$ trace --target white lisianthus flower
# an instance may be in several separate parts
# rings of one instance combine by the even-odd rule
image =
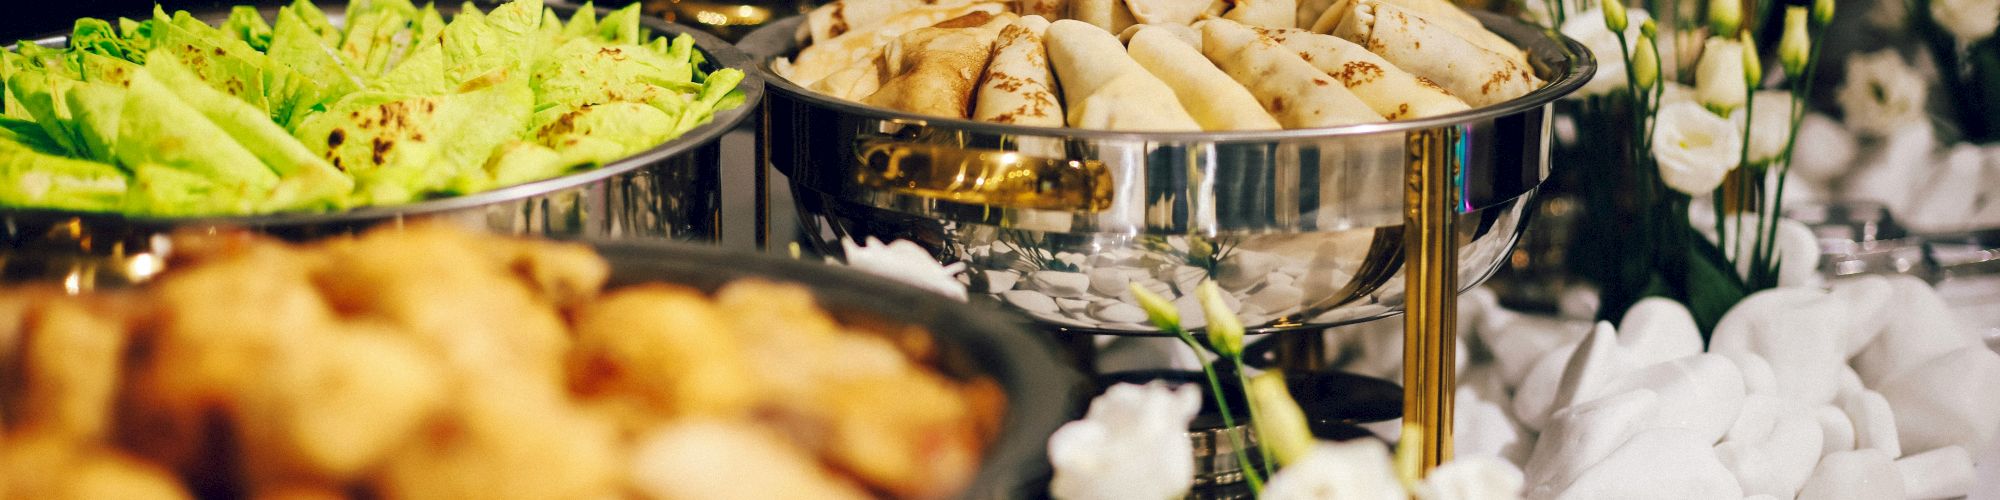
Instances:
[[[1671,104],[1681,102],[1696,102],[1696,94],[1694,88],[1678,82],[1669,81],[1665,83],[1659,104],[1662,107]]]
[[[1344,442],[1321,441],[1298,460],[1280,469],[1268,482],[1260,497],[1265,500],[1312,500],[1327,499],[1358,500],[1403,500],[1408,498],[1392,467],[1388,450],[1379,441],[1360,439]]]
[[[1696,67],[1696,87],[1697,99],[1705,106],[1725,113],[1744,105],[1747,91],[1744,62],[1744,48],[1737,40],[1713,36],[1704,43],[1704,50]]]
[[[1877,52],[1853,55],[1847,60],[1845,81],[1838,90],[1836,96],[1850,128],[1863,135],[1886,136],[1899,129],[1923,122],[1926,118],[1924,106],[1927,96],[1927,84],[1922,73],[1910,65],[1893,49],[1886,49]]]
[[[898,240],[885,245],[875,238],[869,237],[865,245],[857,245],[850,239],[842,239],[847,266],[865,272],[897,281],[963,302],[967,300],[966,285],[955,277],[964,271],[965,264],[961,262],[943,265],[933,258],[930,253],[918,244],[905,240]]]
[[[1739,131],[1743,129],[1747,116],[1744,109],[1753,109],[1755,119],[1750,121],[1749,159],[1753,164],[1773,161],[1781,154],[1790,133],[1790,119],[1791,97],[1787,92],[1776,90],[1758,91],[1754,97],[1753,106],[1738,109],[1731,114],[1730,119]]]
[[[1691,102],[1680,102],[1662,106],[1657,117],[1656,130],[1652,151],[1658,164],[1661,177],[1666,184],[1677,191],[1694,196],[1709,194],[1720,184],[1727,173],[1737,167],[1742,141],[1739,130],[1728,121]]]
[[[1561,33],[1579,41],[1594,54],[1598,64],[1596,75],[1571,97],[1606,94],[1627,89],[1626,63],[1623,58],[1618,39],[1606,25],[1603,11],[1600,7],[1570,14],[1560,28]],[[1643,9],[1627,9],[1628,26],[1623,33],[1629,47],[1636,48],[1642,25],[1652,17]],[[1673,61],[1667,52],[1667,47],[1662,47],[1662,61]],[[1662,74],[1661,79],[1667,79],[1668,75]]]
[[[2000,0],[1928,0],[1929,9],[1933,19],[1950,33],[1962,44],[1973,44],[1991,36],[2000,25]]]
[[[1084,419],[1067,423],[1051,435],[1047,448],[1054,473],[1049,494],[1063,500],[1181,499],[1189,490],[1194,471],[1192,444],[1187,427],[1202,405],[1202,390],[1191,383],[1172,389],[1160,381],[1142,385],[1118,383],[1093,400]]]

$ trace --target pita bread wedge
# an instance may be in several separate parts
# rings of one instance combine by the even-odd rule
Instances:
[[[1281,128],[1277,120],[1267,113],[1252,94],[1228,75],[1206,60],[1200,50],[1182,41],[1167,29],[1156,27],[1144,27],[1132,36],[1127,48],[1131,57],[1172,89],[1179,102],[1205,130],[1265,130]]]
[[[1517,58],[1485,49],[1415,14],[1379,0],[1354,0],[1353,9],[1334,30],[1334,34],[1360,44],[1402,69],[1433,81],[1475,108],[1509,100],[1531,92],[1543,83],[1524,65],[1517,62]]]
[[[975,106],[972,116],[975,120],[1038,126],[1061,127],[1065,121],[1061,99],[1056,93],[1055,82],[1044,48],[1043,35],[1049,24],[1043,17],[1030,14],[1001,29],[976,95]]]
[[[1293,29],[1258,29],[1257,31],[1295,52],[1315,67],[1339,80],[1374,111],[1390,121],[1446,114],[1469,109],[1468,105],[1433,82],[1405,71],[1359,45],[1337,37]]]
[[[1051,66],[1061,86],[1067,109],[1068,124],[1072,127],[1117,130],[1198,131],[1202,127],[1178,102],[1173,90],[1137,63],[1111,33],[1090,24],[1074,20],[1061,20],[1051,23],[1046,33],[1045,44]]]
[[[936,25],[911,31],[899,37],[882,52],[887,78],[876,92],[862,100],[868,104],[926,115],[962,118],[970,117],[973,93],[990,57],[994,41],[1002,27],[1012,23],[1012,14],[994,15],[982,12],[974,12]]]
[[[1070,0],[1069,5],[1068,18],[1094,25],[1110,33],[1116,33],[1138,22],[1124,0]]]
[[[789,78],[797,83],[808,86],[827,76],[865,60],[871,52],[910,31],[976,12],[996,14],[1005,11],[1005,5],[998,2],[981,2],[954,6],[932,6],[915,8],[889,17],[867,30],[849,31],[822,42],[805,47],[789,65]]]
[[[1233,79],[1247,88],[1268,113],[1286,128],[1307,128],[1336,126],[1381,121],[1381,117],[1337,80],[1308,63],[1297,53],[1241,24],[1221,19],[1203,22],[1200,28],[1204,36],[1203,53]]]

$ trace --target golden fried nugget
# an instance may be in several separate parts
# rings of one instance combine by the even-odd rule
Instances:
[[[272,486],[260,486],[249,494],[249,500],[346,500],[348,495],[336,487],[323,484],[305,484],[291,483]]]
[[[733,415],[745,412],[755,399],[750,366],[745,362],[737,335],[728,334],[728,324],[707,298],[693,289],[658,284],[629,287],[611,293],[576,311],[576,343],[571,366],[573,384],[590,392],[624,393],[645,400],[664,415]]]
[[[648,434],[635,449],[629,470],[631,484],[646,498],[662,500],[695,499],[723,500],[802,499],[865,499],[871,497],[856,486],[832,474],[809,453],[786,442],[784,438],[757,426],[739,421],[698,418],[676,420]]]
[[[589,247],[581,244],[526,240],[486,236],[478,247],[512,270],[518,278],[526,282],[542,301],[561,307],[584,302],[596,298],[609,278],[610,266]]]
[[[120,368],[127,337],[123,320],[116,312],[90,308],[80,299],[47,300],[32,314],[22,344],[19,375],[22,385],[14,426],[36,429],[79,440],[95,440],[105,435],[111,420],[112,406],[119,382]]]
[[[558,389],[518,375],[469,380],[453,403],[452,410],[431,420],[416,436],[389,456],[374,486],[387,499],[471,499],[494,500],[525,499],[591,499],[611,497],[618,489],[618,466],[625,458],[615,444],[615,432],[607,422],[590,418],[574,407]]]
[[[404,336],[363,325],[351,325],[344,331],[325,334],[310,354],[262,375],[262,383],[244,397],[238,427],[253,475],[273,480],[296,479],[322,479],[337,483],[349,480],[400,444],[411,439],[421,425],[444,406],[448,378],[441,365]]]
[[[737,334],[755,338],[831,337],[839,333],[839,325],[820,308],[809,290],[799,285],[775,283],[756,279],[744,279],[729,284],[718,290],[715,299],[717,308],[727,313],[727,318],[735,325]]]
[[[98,499],[167,500],[191,498],[174,477],[158,467],[99,447],[92,443],[50,433],[34,432],[10,434],[6,448],[0,448],[0,477],[6,478],[0,497],[58,500],[91,500]]]
[[[825,388],[831,396],[831,407],[826,410],[833,438],[823,456],[851,471],[870,484],[903,497],[940,497],[959,490],[970,480],[978,465],[980,442],[977,428],[971,425],[968,403],[954,388],[929,377],[906,377]]]
[[[382,319],[414,335],[425,348],[442,356],[451,367],[478,373],[526,372],[553,382],[561,379],[563,354],[568,348],[568,337],[558,313],[541,299],[503,263],[486,258],[486,253],[471,249],[482,242],[452,228],[423,224],[400,231],[375,231],[354,240],[325,246],[337,264],[315,277],[331,303],[349,317]]]

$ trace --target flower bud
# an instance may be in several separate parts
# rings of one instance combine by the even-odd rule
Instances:
[[[1206,280],[1197,287],[1196,294],[1206,319],[1206,332],[1208,343],[1220,354],[1226,357],[1236,357],[1242,353],[1244,329],[1240,319],[1223,300],[1219,288],[1213,280]]]
[[[1144,288],[1137,282],[1132,282],[1129,287],[1129,291],[1137,300],[1140,306],[1146,313],[1150,322],[1160,329],[1167,330],[1178,330],[1180,325],[1178,313],[1178,309],[1167,299]]]
[[[1283,373],[1273,369],[1249,379],[1246,394],[1253,409],[1254,427],[1258,434],[1260,445],[1266,447],[1280,465],[1287,465],[1306,455],[1315,444],[1315,440],[1310,431],[1303,411],[1289,393]]]
[[[1647,36],[1638,38],[1632,59],[1632,70],[1637,88],[1644,90],[1651,89],[1657,81],[1660,71],[1660,66],[1653,37]]]
[[[1642,22],[1641,29],[1641,34],[1646,37],[1657,39],[1658,35],[1657,25],[1653,19],[1647,18]]]
[[[1779,55],[1788,79],[1796,80],[1801,77],[1811,56],[1811,46],[1807,26],[1808,11],[1804,8],[1794,6],[1786,8],[1785,17],[1785,29],[1779,44]]]
[[[1742,0],[1708,0],[1708,20],[1713,34],[1722,35],[1737,32],[1741,23],[1742,13]]]
[[[1726,113],[1743,104],[1746,98],[1747,76],[1745,63],[1754,60],[1754,56],[1746,56],[1744,52],[1753,52],[1736,40],[1722,37],[1711,37],[1706,41],[1702,55],[1696,66],[1696,98],[1703,105],[1720,113]]]
[[[1628,25],[1626,9],[1621,0],[1604,0],[1602,6],[1606,25],[1612,33],[1624,33]]]
[[[1835,11],[1835,4],[1834,0],[1816,0],[1813,4],[1811,12],[1813,24],[1823,27],[1830,24],[1833,19]]]
[[[1744,81],[1749,88],[1758,88],[1761,84],[1763,67],[1757,45],[1749,31],[1739,33],[1739,45],[1743,48],[1742,52],[1744,75]]]

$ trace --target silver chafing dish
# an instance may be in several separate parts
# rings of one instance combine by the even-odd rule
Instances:
[[[362,207],[342,212],[170,218],[34,209],[0,208],[0,280],[60,279],[79,289],[101,280],[110,282],[142,280],[157,271],[166,249],[164,235],[173,231],[244,228],[296,240],[353,233],[369,227],[426,219],[445,219],[465,226],[503,233],[572,238],[624,238],[717,241],[720,236],[720,138],[756,112],[764,94],[762,73],[750,67],[750,59],[734,46],[701,30],[643,16],[639,22],[656,36],[691,35],[708,61],[708,71],[730,66],[747,72],[739,86],[745,97],[743,105],[717,113],[710,122],[645,151],[588,171],[471,194],[400,205]],[[228,8],[193,11],[197,17],[213,24],[227,18]],[[339,3],[322,2],[331,21],[342,22]],[[546,5],[566,17],[579,7],[552,1]],[[34,40],[45,47],[66,44],[66,34]],[[446,16],[456,12],[457,6],[438,6]],[[275,6],[264,9],[267,19],[275,15]]]
[[[1001,301],[1054,329],[1079,333],[1141,335],[1154,332],[1126,290],[1131,281],[1175,300],[1185,324],[1205,324],[1191,292],[1202,279],[1216,279],[1253,333],[1321,328],[1391,316],[1403,308],[1406,249],[1406,169],[1417,161],[1458,167],[1451,179],[1456,201],[1457,282],[1462,290],[1480,283],[1504,261],[1524,227],[1534,194],[1549,172],[1551,104],[1579,88],[1594,72],[1595,60],[1579,43],[1517,20],[1477,12],[1488,28],[1523,48],[1546,87],[1499,105],[1425,119],[1330,128],[1248,132],[1138,133],[1020,126],[913,115],[823,96],[780,77],[769,77],[764,154],[788,178],[803,228],[818,251],[838,255],[844,238],[909,239],[925,245],[943,262],[965,262],[970,290]],[[793,55],[799,49],[799,17],[761,28],[739,44],[767,71],[772,57]]]

